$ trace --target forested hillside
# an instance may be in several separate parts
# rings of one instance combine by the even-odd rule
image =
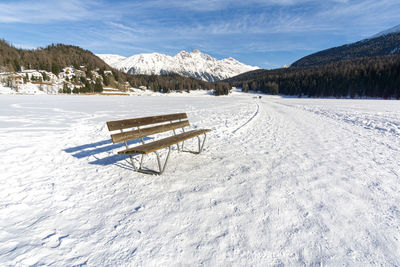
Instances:
[[[251,90],[260,91],[271,94],[281,94],[298,96],[321,97],[326,97],[330,96],[339,97],[371,97],[394,98],[400,99],[400,55],[385,56],[348,60],[344,60],[320,66],[306,67],[292,67],[284,69],[268,70],[260,70],[247,73],[225,80],[233,86],[241,87],[244,91]]]
[[[106,63],[89,51],[76,46],[59,44],[53,44],[46,47],[33,50],[18,49],[9,44],[5,40],[0,40],[0,66],[4,66],[8,68],[9,71],[19,71],[22,66],[28,69],[32,69],[45,70],[53,73],[57,75],[65,66],[73,66],[78,69],[82,65],[89,69],[93,69],[97,68],[101,69],[112,70]]]
[[[368,57],[384,56],[387,55],[400,54],[400,33],[392,33],[375,38],[367,39],[351,44],[349,44],[325,50],[306,56],[295,62],[290,66],[297,67],[304,67],[328,64],[339,61],[344,60],[361,58]]]

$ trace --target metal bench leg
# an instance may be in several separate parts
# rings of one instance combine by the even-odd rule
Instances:
[[[164,164],[162,166],[159,154],[156,150],[154,153],[156,154],[159,170],[158,172],[154,170],[146,169],[144,169],[142,168],[143,164],[143,159],[145,155],[146,154],[142,154],[139,166],[139,168],[137,168],[134,162],[133,155],[129,155],[131,162],[132,165],[135,171],[142,173],[156,175],[161,175],[164,171],[166,167],[169,157],[171,150],[171,146],[169,146],[168,149],[168,153],[165,160]],[[128,149],[129,147],[126,141],[124,141],[126,148]],[[141,140],[144,145],[145,143],[143,137],[142,136]],[[180,151],[179,144],[177,144],[178,150],[179,151]],[[121,129],[121,133],[123,132]],[[175,135],[175,131],[174,129],[174,133]]]
[[[180,152],[180,150],[179,143],[176,144],[178,152]],[[176,132],[174,128],[173,131],[174,135],[176,135]],[[172,124],[172,121],[169,122]],[[180,121],[181,121],[181,120],[180,119]]]
[[[182,141],[182,146],[181,151],[184,152],[184,141]],[[183,133],[185,132],[185,129],[183,128],[181,128]]]
[[[204,133],[203,143],[202,141],[201,143],[201,140],[199,136],[197,136],[198,142],[198,151],[194,151],[186,150],[183,149],[183,141],[182,143],[182,147],[181,151],[183,152],[187,152],[195,154],[200,154],[202,151],[203,150],[206,139],[206,133]]]
[[[161,175],[164,171],[166,167],[169,157],[171,150],[171,146],[168,147],[168,152],[163,166],[162,167],[161,162],[159,154],[156,150],[154,153],[155,153],[157,157],[158,167],[159,165],[159,170],[158,174]]]
[[[133,156],[131,155],[129,155],[131,162],[132,165],[135,171],[138,171],[139,170],[136,166],[134,162]],[[141,169],[141,164],[140,167]]]
[[[142,167],[144,155],[143,153],[141,156],[141,159],[139,168],[141,169]]]
[[[204,146],[206,139],[206,135],[204,132],[204,136],[203,141],[201,147],[200,144],[200,137],[199,140],[199,155],[201,153],[204,147]]]
[[[135,165],[134,160],[132,155],[129,155],[131,160],[132,165],[135,171],[146,174],[157,175],[161,175],[164,171],[166,167],[170,154],[171,150],[171,146],[169,147],[168,148],[168,152],[165,160],[163,165],[161,162],[161,161],[159,153],[156,151],[154,152],[156,155],[159,171],[152,170],[148,169],[143,169],[142,166],[144,155],[145,154],[142,154],[139,168]]]

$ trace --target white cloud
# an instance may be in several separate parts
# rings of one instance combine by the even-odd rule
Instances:
[[[108,24],[119,29],[135,32],[139,32],[138,30],[134,28],[120,23],[112,22],[108,22]]]
[[[5,3],[0,3],[0,22],[7,23],[13,23],[17,22],[22,23],[46,23],[54,21],[75,21],[84,19],[92,15],[91,9],[96,6],[95,2],[91,1],[67,0],[69,1],[51,1],[47,0],[43,1],[37,1],[33,2],[24,0],[25,1],[17,1]]]

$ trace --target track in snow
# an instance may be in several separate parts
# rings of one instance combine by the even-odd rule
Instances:
[[[234,134],[241,129],[251,122],[258,114],[259,112],[259,107],[260,107],[258,103],[256,103],[257,107],[257,108],[254,114],[243,124],[237,128],[233,131],[231,132]]]

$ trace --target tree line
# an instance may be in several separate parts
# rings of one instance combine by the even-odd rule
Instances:
[[[200,89],[207,90],[214,90],[216,95],[226,95],[230,92],[230,87],[229,83],[223,82],[219,82],[213,83],[179,75],[180,74],[168,73],[170,74],[158,75],[134,75],[128,74],[127,79],[130,85],[137,88],[141,86],[145,86],[152,91],[157,92],[168,93],[172,91],[182,92],[184,91],[189,92],[192,90],[196,90]]]
[[[245,91],[250,89],[271,94],[281,94],[294,96],[323,97],[368,97],[395,98],[400,99],[400,55],[389,55],[383,56],[345,60],[319,66],[305,67],[292,67],[284,69],[268,70],[260,70],[247,73],[225,80],[233,86],[240,87]]]

